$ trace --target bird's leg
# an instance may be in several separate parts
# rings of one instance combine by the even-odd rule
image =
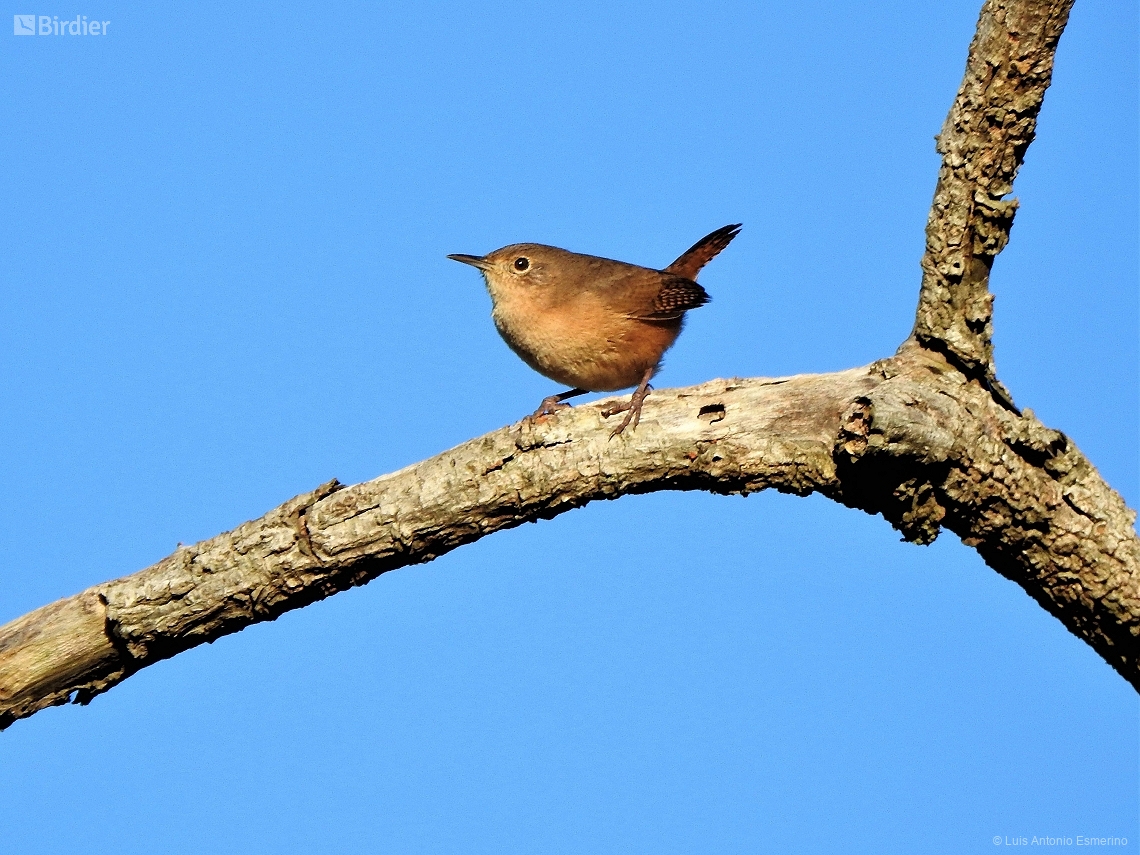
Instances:
[[[656,368],[655,365],[646,371],[640,383],[628,402],[613,405],[602,411],[602,416],[606,418],[622,412],[627,413],[623,421],[614,430],[611,434],[611,438],[620,434],[629,426],[636,428],[639,422],[643,402],[650,390],[649,382]]]
[[[558,394],[546,397],[542,401],[539,408],[529,418],[536,419],[543,416],[551,415],[561,409],[569,407],[569,404],[563,403],[566,399],[586,394],[588,390],[577,388]]]

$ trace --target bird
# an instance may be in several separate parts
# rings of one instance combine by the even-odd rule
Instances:
[[[636,387],[630,399],[602,410],[605,419],[624,412],[626,418],[611,432],[611,438],[637,426],[650,381],[661,366],[663,355],[680,335],[686,312],[708,303],[710,295],[695,281],[701,269],[737,236],[742,224],[729,224],[705,236],[669,265],[660,270],[533,243],[511,244],[484,255],[450,254],[448,258],[480,269],[493,304],[492,319],[504,342],[533,370],[571,389],[545,398],[530,419],[551,415],[568,405],[565,400],[591,392],[607,392]]]

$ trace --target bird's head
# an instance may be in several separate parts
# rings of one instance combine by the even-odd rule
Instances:
[[[546,290],[564,278],[563,273],[568,261],[575,255],[559,248],[537,244],[513,244],[496,250],[484,256],[477,256],[462,254],[450,254],[448,258],[478,268],[483,274],[491,297],[496,302],[505,297],[517,297],[528,293],[537,296],[537,289]]]

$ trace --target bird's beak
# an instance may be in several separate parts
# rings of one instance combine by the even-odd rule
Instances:
[[[464,254],[449,254],[448,258],[459,262],[473,266],[485,271],[490,269],[492,265],[482,257]]]

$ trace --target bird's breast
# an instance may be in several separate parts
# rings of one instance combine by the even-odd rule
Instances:
[[[495,301],[493,319],[500,334],[515,353],[534,370],[566,386],[594,391],[614,391],[638,385],[647,370],[656,368],[662,356],[680,332],[681,320],[666,322],[647,322],[630,318],[613,310],[597,299],[570,300],[554,306],[508,296]]]

